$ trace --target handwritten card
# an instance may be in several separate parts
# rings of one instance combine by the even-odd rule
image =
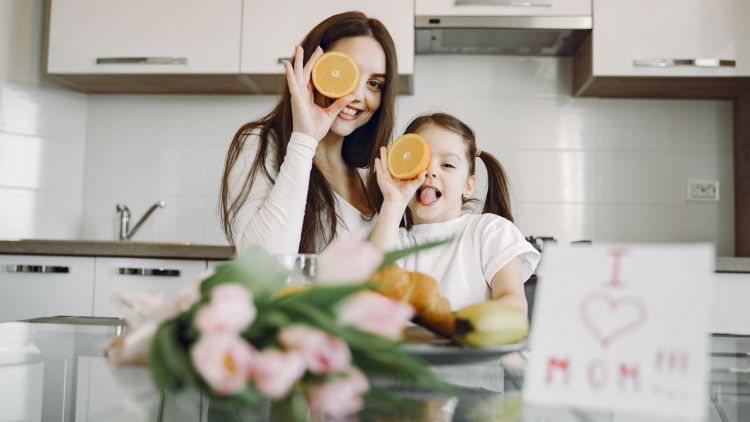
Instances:
[[[690,419],[700,418],[706,410],[709,340],[709,311],[714,261],[714,248],[709,244],[675,245],[568,247],[546,248],[536,295],[530,344],[530,360],[524,382],[524,398],[529,404],[575,407]]]

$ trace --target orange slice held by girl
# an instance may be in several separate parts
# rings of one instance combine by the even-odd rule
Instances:
[[[394,178],[405,180],[416,178],[421,172],[427,169],[430,161],[430,153],[428,144],[422,136],[412,133],[401,135],[388,149],[387,164],[389,171]]]

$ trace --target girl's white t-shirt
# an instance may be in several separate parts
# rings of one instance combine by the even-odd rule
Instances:
[[[314,138],[298,132],[293,132],[288,143],[286,155],[278,173],[274,172],[273,159],[275,152],[273,144],[269,144],[265,161],[266,166],[276,183],[272,183],[260,170],[256,175],[246,201],[238,211],[233,225],[236,250],[241,251],[251,244],[258,244],[273,254],[289,254],[298,252],[300,243],[311,169],[318,142]],[[228,194],[230,203],[238,196],[244,186],[249,171],[256,157],[259,145],[259,136],[255,131],[247,137],[235,164],[228,177]],[[339,237],[363,225],[371,227],[375,221],[365,221],[359,211],[342,197],[334,193],[338,222],[335,236]],[[317,244],[317,250],[323,249],[326,245]]]
[[[438,281],[440,293],[448,299],[454,311],[468,305],[484,301],[492,298],[491,281],[495,274],[513,258],[518,257],[524,282],[532,275],[540,259],[540,254],[523,236],[516,226],[508,220],[494,214],[464,214],[457,218],[446,222],[414,225],[409,231],[403,228],[399,229],[399,247],[404,248],[432,241],[454,237],[453,241],[447,244],[421,251],[401,259],[398,263],[406,270],[424,272]]]

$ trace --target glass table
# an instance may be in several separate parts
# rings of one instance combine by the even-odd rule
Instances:
[[[0,323],[0,421],[178,421],[261,420],[266,418],[257,414],[227,413],[216,411],[201,393],[163,394],[154,390],[147,367],[112,368],[104,356],[103,345],[123,329],[122,323],[119,319],[76,317],[51,317],[19,322]],[[456,398],[424,394],[414,396],[430,404],[431,413],[425,420],[588,422],[666,420],[565,408],[546,408],[524,405],[520,394],[528,351],[505,355],[501,360],[485,364],[434,368],[437,374],[458,388]],[[712,422],[750,421],[750,336],[713,335],[712,340],[710,399],[704,420]],[[372,409],[365,410],[344,420],[374,420]],[[396,387],[393,392],[403,392]]]

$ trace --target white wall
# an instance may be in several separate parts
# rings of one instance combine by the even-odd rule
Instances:
[[[418,56],[416,62],[415,95],[398,98],[398,131],[416,114],[440,110],[455,114],[476,130],[480,148],[495,153],[509,172],[517,224],[526,235],[552,235],[565,242],[580,239],[599,241],[713,241],[720,256],[733,254],[732,104],[724,101],[609,100],[570,98],[570,59],[478,56]],[[116,232],[115,203],[125,201],[138,216],[152,203],[164,198],[168,208],[158,210],[136,238],[147,240],[190,241],[204,243],[225,243],[217,218],[217,198],[224,156],[231,137],[241,124],[272,109],[276,97],[228,96],[90,96],[86,169],[84,190],[83,235],[88,238],[113,239]],[[718,179],[721,184],[721,203],[686,203],[685,198],[686,179]]]
[[[42,33],[42,0],[2,0],[0,4],[0,239],[37,238],[75,238],[80,236],[87,107],[86,96],[70,91],[40,76],[40,53]]]

